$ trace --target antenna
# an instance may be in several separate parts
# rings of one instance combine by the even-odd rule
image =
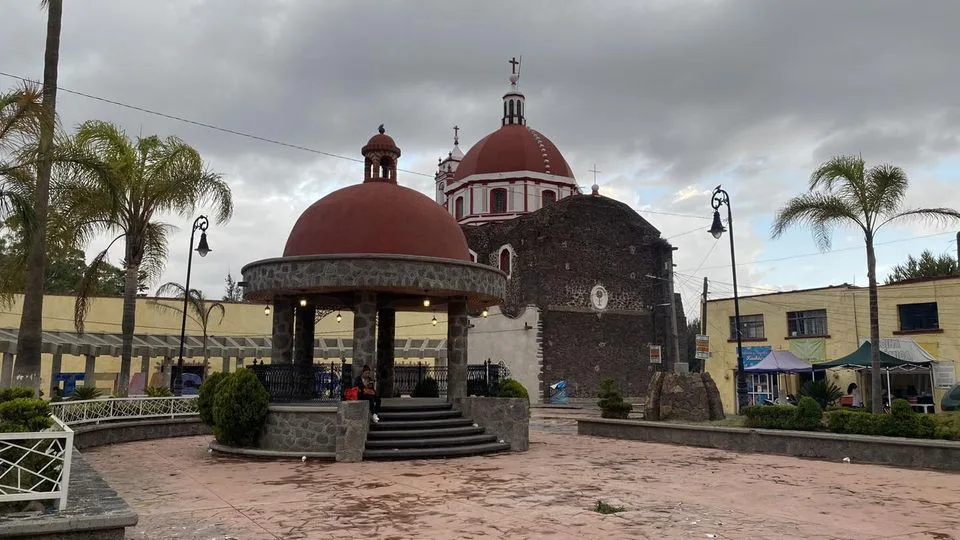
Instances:
[[[519,88],[520,71],[522,68],[522,53],[519,57],[517,68],[517,76],[518,80],[517,87]]]

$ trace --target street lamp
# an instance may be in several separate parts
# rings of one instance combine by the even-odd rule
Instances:
[[[177,396],[182,395],[183,379],[182,380],[184,360],[183,358],[185,339],[185,332],[187,312],[189,305],[190,283],[194,239],[196,231],[201,231],[201,236],[196,251],[201,257],[205,257],[211,250],[208,244],[205,231],[207,230],[209,223],[206,216],[200,215],[193,223],[191,232],[187,271],[182,312],[181,330],[179,348],[179,355],[177,365],[177,376],[171,383],[171,389],[173,394]]]
[[[730,248],[735,316],[735,327],[737,346],[737,361],[736,386],[738,409],[738,413],[748,405],[747,383],[744,368],[742,346],[742,332],[737,279],[737,273],[735,257],[735,246],[730,202],[728,193],[718,185],[713,192],[711,200],[711,205],[714,210],[713,222],[709,232],[718,240],[727,229],[723,225],[718,208],[724,204],[727,208],[727,227],[729,228]]]

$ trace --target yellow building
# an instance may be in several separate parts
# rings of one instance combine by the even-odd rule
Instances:
[[[177,360],[181,322],[180,310],[182,301],[173,299],[161,302],[176,309],[158,308],[151,299],[141,297],[137,299],[135,357],[132,361],[131,372],[135,383],[157,385],[162,381],[161,365]],[[211,342],[240,341],[255,344],[246,351],[261,351],[258,355],[243,357],[225,347],[211,351],[209,365],[211,371],[232,370],[244,362],[248,364],[256,359],[269,363],[269,342],[264,340],[271,338],[271,320],[262,304],[222,302],[226,310],[222,322],[217,312],[212,316],[207,331]],[[432,313],[398,313],[396,328],[397,365],[423,363],[432,365],[438,356],[445,359],[446,313],[437,312],[435,325]],[[349,360],[353,325],[352,312],[330,312],[317,323],[315,335],[318,349],[323,352],[315,361],[336,361],[343,357]],[[85,332],[88,340],[116,343],[120,332],[122,297],[94,299],[86,319]],[[74,297],[49,295],[44,298],[43,329],[51,340],[65,343],[77,338],[73,323]],[[12,305],[0,307],[0,350],[3,354],[3,374],[9,378],[22,307],[22,296],[17,295]],[[55,362],[60,364],[58,373],[84,373],[92,363],[83,354],[69,354],[72,348],[64,346],[59,358],[49,352],[43,355],[41,374],[41,388],[48,393]],[[107,391],[113,390],[121,364],[117,355],[99,354],[95,360],[96,385]],[[202,354],[198,352],[202,329],[198,323],[188,317],[186,330],[188,341],[196,346],[187,350],[185,360],[188,365],[203,364]],[[149,350],[156,355],[141,355],[142,350]],[[152,347],[136,346],[149,341]],[[118,350],[106,346],[103,350]]]
[[[864,340],[869,340],[869,296],[867,287],[842,285],[820,288],[740,297],[741,327],[745,368],[756,363],[772,351],[786,350],[814,365],[838,359],[856,351]],[[920,356],[925,353],[937,361],[930,369],[890,375],[890,392],[893,397],[918,395],[922,403],[928,393],[938,405],[945,390],[954,384],[960,361],[960,276],[912,280],[878,287],[881,350],[902,357],[894,348],[914,348]],[[736,408],[736,377],[737,355],[733,298],[708,300],[706,307],[706,333],[709,337],[710,357],[704,367],[717,382],[725,411],[732,414]],[[748,375],[748,385],[752,398],[774,397],[778,394],[796,394],[799,384],[810,378],[810,374],[783,376]],[[869,403],[869,372],[859,372],[843,369],[829,369],[821,373],[845,392],[850,382],[856,382],[862,391],[864,402]]]

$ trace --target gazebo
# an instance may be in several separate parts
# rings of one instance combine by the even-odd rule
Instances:
[[[254,261],[242,269],[246,298],[272,305],[272,364],[313,365],[316,310],[351,310],[354,314],[352,364],[355,374],[363,366],[370,366],[376,372],[381,395],[393,396],[394,340],[397,311],[447,311],[447,400],[452,403],[466,396],[469,313],[477,314],[503,301],[507,276],[496,268],[472,262],[464,233],[449,212],[427,196],[397,184],[397,165],[401,151],[382,126],[361,150],[364,158],[363,183],[342,188],[316,201],[302,213],[288,237],[282,257]]]

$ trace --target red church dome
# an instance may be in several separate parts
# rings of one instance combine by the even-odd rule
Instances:
[[[416,191],[396,184],[396,165],[400,152],[391,138],[384,134],[381,126],[381,132],[370,139],[363,151],[366,161],[364,183],[343,188],[332,193],[315,202],[302,213],[289,235],[284,251],[284,256],[298,256],[344,254],[386,254],[420,256],[470,261],[469,250],[465,236],[454,218],[444,208],[428,197]]]
[[[454,181],[458,181],[475,174],[484,174],[527,171],[565,177],[574,178],[570,168],[563,156],[557,148],[547,137],[523,124],[507,124],[476,143],[465,155],[457,168]]]

